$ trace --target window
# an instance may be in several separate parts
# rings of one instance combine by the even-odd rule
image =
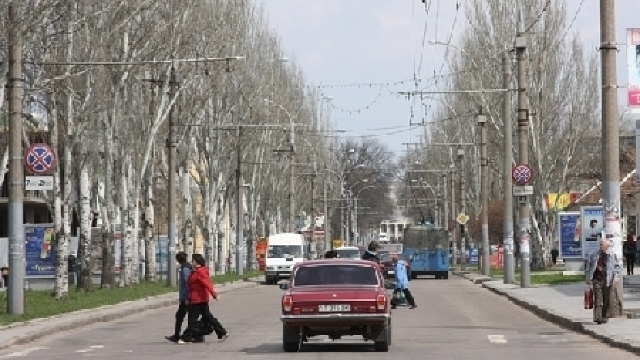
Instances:
[[[315,266],[304,266],[299,268],[295,273],[293,285],[298,287],[303,286],[349,285],[368,286],[378,286],[378,280],[377,274],[374,268],[368,266],[348,265],[317,265]]]
[[[273,245],[268,247],[268,253],[267,257],[272,258],[302,258],[302,246],[298,245]]]

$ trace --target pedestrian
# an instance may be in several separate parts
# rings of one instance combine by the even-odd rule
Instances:
[[[551,250],[552,261],[553,265],[556,265],[558,256],[559,256],[559,252],[556,247]]]
[[[611,290],[611,286],[618,283],[620,275],[620,264],[618,258],[614,252],[609,251],[609,239],[600,239],[600,250],[594,250],[588,257],[586,271],[586,281],[587,285],[593,285],[594,300],[593,313],[594,322],[598,324],[606,323],[610,314],[608,314],[610,304]]]
[[[636,260],[636,245],[635,236],[632,234],[628,234],[627,239],[623,247],[623,254],[626,260],[627,275],[634,275],[634,267]]]
[[[394,254],[391,256],[394,266],[395,286],[394,291],[394,295],[392,301],[391,300],[392,309],[396,308],[398,304],[398,300],[397,299],[399,294],[403,293],[405,298],[409,304],[411,309],[415,309],[417,306],[413,297],[408,287],[408,277],[406,268],[407,266],[404,260],[399,260],[397,255]]]
[[[366,260],[373,261],[379,263],[380,261],[378,257],[377,253],[379,249],[379,243],[375,240],[370,242],[367,249],[362,256],[362,260]]]
[[[205,262],[204,257],[200,254],[192,254],[192,265],[193,269],[188,279],[189,296],[188,329],[182,339],[178,343],[193,342],[204,342],[204,336],[191,336],[195,333],[196,323],[200,317],[203,322],[215,332],[220,342],[225,341],[229,336],[229,334],[218,320],[210,311],[209,302],[210,296],[218,302],[219,297],[210,278],[208,269]]]
[[[187,256],[186,253],[181,251],[176,254],[175,258],[179,266],[178,280],[179,288],[179,304],[178,309],[175,314],[175,325],[174,334],[170,336],[165,336],[166,339],[172,342],[179,342],[181,330],[184,319],[188,312],[188,279],[191,273],[192,267],[187,260]]]

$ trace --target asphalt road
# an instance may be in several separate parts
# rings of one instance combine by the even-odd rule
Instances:
[[[262,286],[223,294],[220,302],[211,304],[213,311],[232,335],[225,343],[218,343],[215,337],[208,337],[205,343],[180,345],[167,342],[164,337],[172,332],[174,309],[170,308],[149,311],[114,322],[99,324],[55,335],[29,344],[11,347],[0,352],[0,358],[27,358],[31,360],[42,360],[90,358],[139,360],[215,358],[222,355],[226,359],[329,359],[333,360],[358,358],[399,359],[423,358],[440,359],[520,359],[525,360],[558,359],[569,360],[636,359],[634,355],[585,336],[573,333],[546,322],[502,298],[465,280],[453,276],[448,280],[420,279],[412,281],[410,285],[418,303],[418,308],[414,310],[402,307],[393,312],[393,340],[389,353],[375,353],[370,344],[364,344],[354,338],[331,342],[320,339],[305,345],[300,353],[283,353],[281,346],[281,325],[279,318],[280,291],[277,286]]]

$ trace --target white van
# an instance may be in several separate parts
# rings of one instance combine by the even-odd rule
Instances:
[[[265,279],[267,284],[275,284],[281,279],[288,278],[294,265],[304,260],[304,238],[302,234],[288,233],[282,233],[273,235],[268,237],[268,244],[265,265]]]

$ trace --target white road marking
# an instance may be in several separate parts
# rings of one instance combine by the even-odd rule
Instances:
[[[23,357],[26,356],[32,352],[40,350],[48,349],[44,347],[31,347],[33,348],[28,348],[24,350],[15,352],[0,356],[0,358]]]
[[[87,348],[74,351],[77,353],[86,353],[91,352],[97,349],[102,349],[106,347],[103,345],[92,345]]]
[[[503,344],[507,343],[507,339],[503,336],[505,335],[487,335],[489,342],[497,344]]]
[[[95,349],[102,349],[106,346],[102,345],[93,345],[88,348]]]

